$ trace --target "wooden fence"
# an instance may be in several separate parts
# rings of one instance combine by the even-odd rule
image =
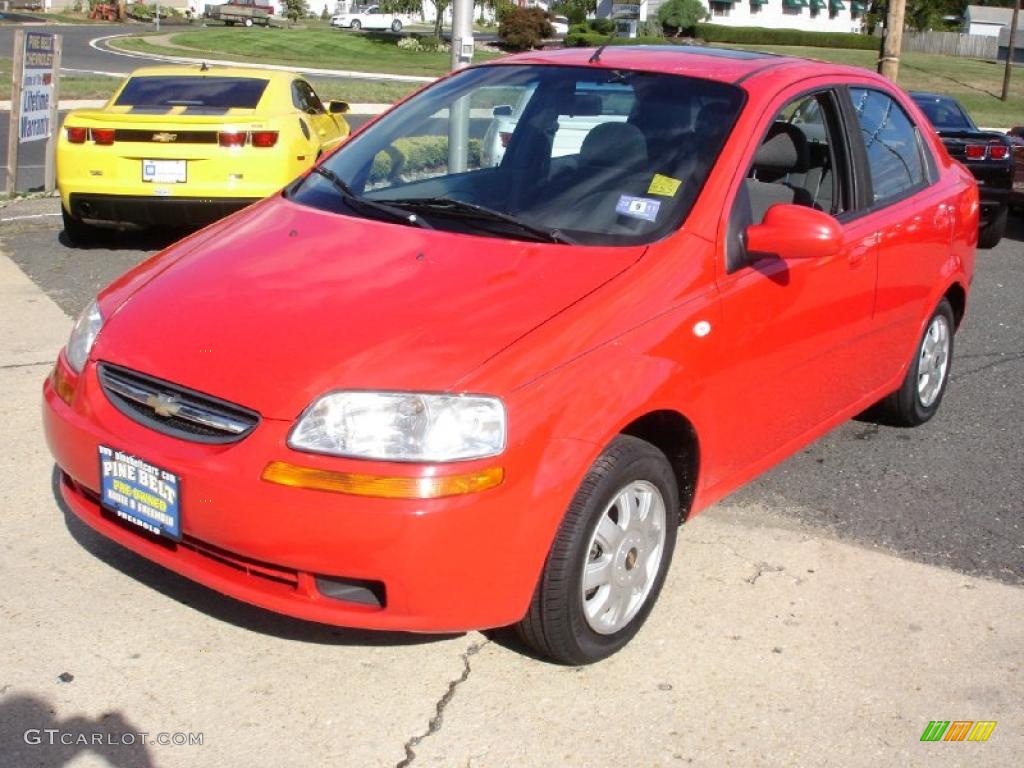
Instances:
[[[904,32],[902,47],[905,51],[996,60],[998,51],[998,38],[994,36],[974,35],[964,33],[939,31],[917,32],[908,30]]]

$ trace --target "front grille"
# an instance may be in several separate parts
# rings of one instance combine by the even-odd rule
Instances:
[[[259,424],[260,417],[257,412],[169,382],[106,363],[100,363],[98,369],[99,380],[106,396],[119,411],[135,421],[164,434],[196,442],[221,444],[235,442],[245,437]]]
[[[181,144],[218,144],[218,135],[216,131],[192,131],[170,130],[134,129],[115,129],[115,142],[122,142]]]

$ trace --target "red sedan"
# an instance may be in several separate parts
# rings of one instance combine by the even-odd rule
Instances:
[[[283,191],[166,249],[107,287],[82,313],[44,388],[44,424],[68,506],[94,529],[155,562],[231,596],[285,614],[343,626],[434,632],[513,625],[540,654],[567,664],[594,662],[624,647],[649,615],[666,576],[680,523],[876,402],[892,424],[919,425],[937,413],[948,380],[955,332],[964,318],[978,234],[979,191],[967,170],[951,159],[917,107],[898,87],[863,70],[747,52],[673,46],[554,51],[511,57],[446,77],[385,114]],[[497,108],[526,99],[498,165],[483,164],[479,140]],[[564,123],[577,131],[581,116],[591,124],[579,142],[558,139]]]

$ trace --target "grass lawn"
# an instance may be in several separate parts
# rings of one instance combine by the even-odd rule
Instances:
[[[906,90],[926,90],[950,95],[958,99],[979,126],[1007,128],[1024,124],[1024,68],[1016,67],[1011,81],[1010,98],[1006,103],[999,99],[1001,89],[1004,64],[968,58],[915,53],[904,53],[901,58],[898,84]],[[853,65],[875,71],[877,56],[875,51],[783,46],[744,46],[739,47]]]
[[[449,70],[450,54],[439,52],[412,52],[398,49],[395,37],[317,28],[301,29],[225,28],[196,29],[176,34],[170,38],[172,46],[154,44],[143,37],[118,39],[116,46],[130,50],[175,55],[190,55],[196,57],[208,54],[211,58],[302,66],[306,66],[421,76],[439,76]],[[478,61],[494,58],[495,54],[479,52],[474,58]]]

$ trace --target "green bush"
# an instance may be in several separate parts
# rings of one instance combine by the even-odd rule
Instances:
[[[853,33],[825,32],[818,32],[789,29],[772,29],[756,27],[730,27],[712,24],[696,24],[696,36],[707,42],[758,45],[776,45],[877,50],[879,46],[879,39],[872,36]]]
[[[418,136],[399,139],[392,145],[399,156],[400,173],[407,176],[443,170],[448,166],[448,138],[444,136]],[[369,184],[378,184],[386,180],[392,172],[395,160],[387,152],[380,152],[374,157],[369,179]],[[479,167],[482,155],[482,142],[477,139],[471,139],[468,144],[468,167]]]
[[[707,17],[707,12],[704,6],[697,0],[668,0],[659,7],[657,15],[658,22],[665,27],[672,29],[678,37],[683,32],[689,33],[702,21]]]
[[[615,23],[611,19],[605,18],[598,18],[588,22],[591,30],[598,33],[606,35],[610,35],[615,28]]]
[[[523,8],[517,7],[507,13],[499,24],[498,36],[504,46],[512,50],[523,51],[532,49],[538,46],[543,39],[553,37],[554,31],[545,12],[538,8]]]
[[[637,31],[638,37],[647,38],[652,38],[664,40],[665,34],[662,24],[658,21],[649,19],[638,23]]]

